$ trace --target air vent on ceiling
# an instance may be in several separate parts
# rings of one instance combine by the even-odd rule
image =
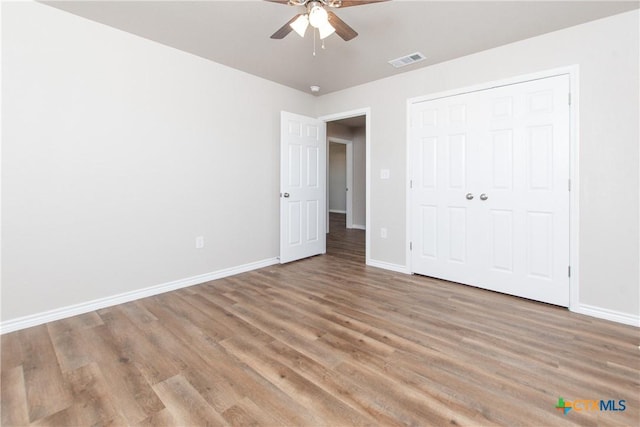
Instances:
[[[424,55],[418,52],[417,52],[392,60],[388,61],[391,65],[397,68],[403,67],[426,59]]]

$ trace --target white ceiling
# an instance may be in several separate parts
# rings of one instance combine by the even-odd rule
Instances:
[[[326,39],[326,49],[317,49],[317,55],[313,56],[313,39],[309,31],[303,40],[294,31],[282,40],[271,40],[270,35],[303,9],[264,1],[109,1],[48,1],[44,3],[84,17],[306,92],[311,84],[321,86],[320,95],[445,61],[545,33],[634,9],[639,7],[640,1],[461,1],[399,0],[334,10],[336,14],[360,34],[357,38],[346,43],[335,34]],[[427,60],[399,69],[393,68],[387,61],[417,51],[423,53]]]

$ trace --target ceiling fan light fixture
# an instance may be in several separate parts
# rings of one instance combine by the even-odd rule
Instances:
[[[307,29],[309,24],[309,20],[306,14],[303,14],[298,17],[294,22],[290,24],[290,27],[298,34],[302,37],[304,37],[306,30]]]
[[[335,28],[328,22],[327,22],[318,28],[319,32],[320,39],[324,39],[329,36],[335,32]]]
[[[328,15],[325,9],[319,4],[315,4],[310,8],[309,15],[309,24],[315,28],[319,28],[328,23]]]

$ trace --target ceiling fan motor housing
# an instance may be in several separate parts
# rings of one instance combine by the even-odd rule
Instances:
[[[336,8],[341,6],[342,4],[342,0],[289,0],[289,4],[295,6],[304,6],[310,3],[320,3],[325,6],[332,7]]]

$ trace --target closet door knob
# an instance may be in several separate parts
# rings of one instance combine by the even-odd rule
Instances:
[[[487,195],[483,193],[483,194],[480,195],[480,199],[484,201],[488,199],[488,196]]]
[[[474,197],[475,196],[471,193],[467,193],[466,195],[466,199],[468,200],[472,200]]]

